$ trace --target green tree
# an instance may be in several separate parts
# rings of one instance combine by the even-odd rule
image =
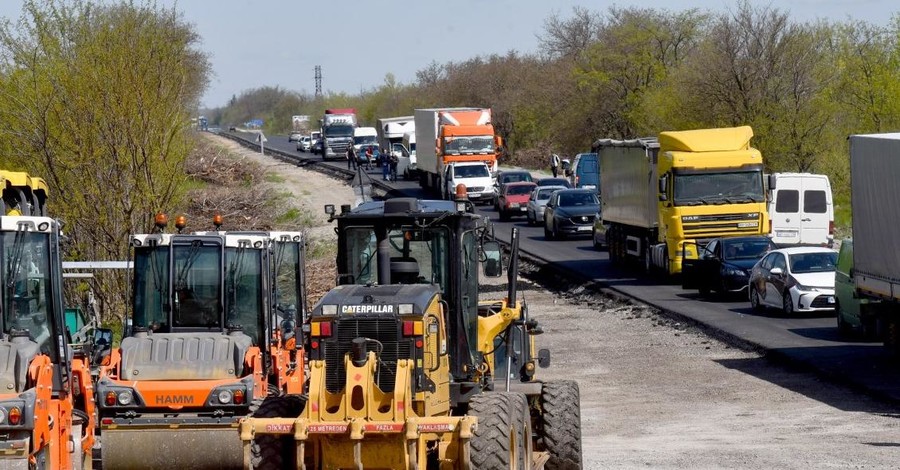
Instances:
[[[154,212],[179,208],[186,176],[182,166],[192,146],[189,123],[208,78],[209,66],[205,55],[196,49],[199,37],[174,9],[159,8],[153,3],[96,4],[89,1],[27,0],[18,24],[7,22],[0,27],[0,114],[5,125],[0,128],[10,165],[44,177],[52,187],[51,212],[68,222],[65,229],[70,238],[69,257],[82,260],[125,260],[129,233],[151,229]],[[104,307],[121,307],[126,289],[121,275],[109,285],[96,290]]]

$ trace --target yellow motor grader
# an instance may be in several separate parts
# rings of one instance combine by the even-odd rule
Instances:
[[[311,310],[306,341],[310,381],[301,412],[295,412],[297,396],[268,397],[253,417],[243,419],[240,426],[245,468],[378,469],[474,468],[479,469],[581,468],[580,393],[574,381],[543,382],[534,377],[536,367],[549,365],[549,351],[535,352],[534,337],[542,331],[516,294],[518,235],[514,228],[506,299],[479,303],[479,275],[501,276],[501,245],[493,240],[488,219],[475,213],[462,190],[454,201],[431,201],[401,198],[363,203],[355,208],[326,206],[326,211],[338,225],[338,284]]]

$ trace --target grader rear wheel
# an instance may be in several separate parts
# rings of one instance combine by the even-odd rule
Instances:
[[[520,464],[526,461],[530,462],[531,456],[524,455],[527,447],[521,434],[525,434],[521,422],[524,414],[520,405],[525,403],[519,399],[521,395],[498,392],[488,392],[473,397],[469,403],[469,414],[478,417],[478,425],[470,441],[471,459],[474,468],[488,470],[499,470],[527,468]]]
[[[550,453],[550,457],[545,466],[546,470],[559,470],[582,469],[582,463],[580,407],[579,389],[577,383],[573,381],[544,382],[541,397],[542,414],[541,419],[541,440],[544,449]]]

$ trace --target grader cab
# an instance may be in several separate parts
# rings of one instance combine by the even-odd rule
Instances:
[[[402,198],[365,203],[353,210],[345,206],[338,215],[330,206],[326,210],[338,224],[338,284],[311,310],[307,343],[310,376],[308,398],[299,412],[289,412],[288,397],[270,398],[253,417],[241,421],[245,468],[381,468],[388,469],[463,468],[485,469],[538,468],[579,468],[582,463],[578,388],[574,382],[538,382],[534,365],[549,365],[549,353],[534,351],[534,336],[542,331],[516,295],[517,233],[513,240],[509,289],[505,299],[479,302],[480,275],[500,276],[500,245],[490,239],[489,220],[476,214],[468,201],[429,201]]]
[[[134,271],[131,322],[119,349],[113,350],[96,386],[99,401],[100,428],[103,436],[102,460],[105,468],[232,468],[241,466],[241,444],[234,434],[240,419],[257,407],[267,395],[302,392],[304,372],[302,351],[287,350],[295,342],[296,311],[276,311],[276,281],[285,289],[288,284],[302,282],[300,261],[290,263],[297,272],[276,276],[271,233],[208,232],[188,234],[157,233],[131,236]],[[294,293],[282,292],[281,297],[296,297],[301,290],[293,284]],[[301,243],[289,235],[289,239],[283,244]],[[160,216],[158,226],[163,230],[166,220]],[[176,220],[180,232],[185,222]]]

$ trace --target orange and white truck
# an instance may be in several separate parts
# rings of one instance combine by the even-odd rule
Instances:
[[[445,187],[444,177],[449,166],[459,162],[485,162],[492,173],[497,171],[499,149],[502,145],[502,139],[496,135],[492,122],[491,108],[433,108],[431,109],[415,109],[414,116],[417,148],[417,167],[420,173],[420,183],[423,188],[433,188],[439,190]],[[484,187],[483,191],[493,191],[492,187]]]

